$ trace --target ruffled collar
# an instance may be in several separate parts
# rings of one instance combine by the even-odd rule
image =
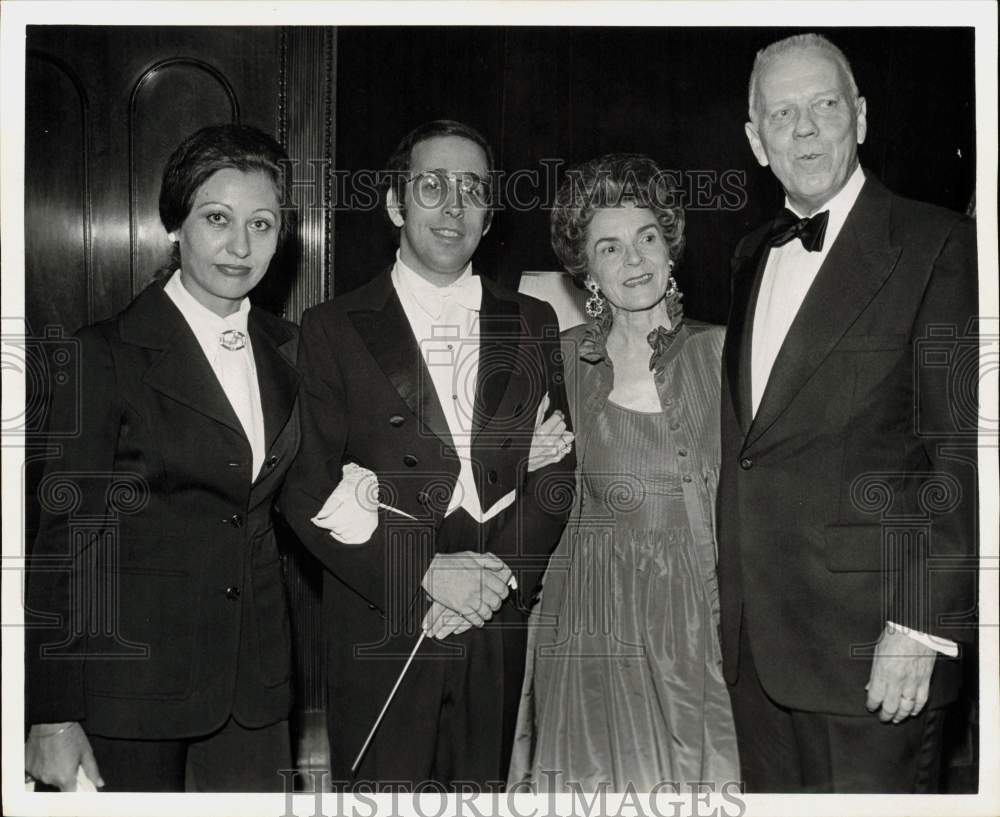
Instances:
[[[669,330],[662,325],[651,331],[647,336],[647,341],[653,351],[649,363],[649,368],[652,372],[657,369],[668,351],[673,345],[683,326],[683,308],[681,302],[682,294],[675,290],[665,295],[665,302],[671,325]],[[587,326],[579,346],[579,358],[593,365],[602,362],[611,365],[606,346],[607,339],[612,323],[612,316],[609,308],[602,317],[591,321]]]

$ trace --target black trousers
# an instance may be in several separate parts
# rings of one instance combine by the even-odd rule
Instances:
[[[747,793],[936,793],[940,787],[943,732],[946,709],[926,709],[919,715],[895,724],[881,722],[876,714],[865,711],[854,717],[792,710],[782,707],[769,698],[760,684],[745,626],[741,636],[738,679],[730,688],[742,772]],[[864,691],[859,689],[859,707],[864,707]]]
[[[288,720],[265,727],[250,730],[231,718],[222,728],[211,734],[191,739],[171,740],[136,740],[88,735],[99,768],[106,785],[101,791],[119,792],[283,792],[284,779],[278,771],[292,769]]]
[[[505,784],[512,747],[524,667],[526,636],[526,617],[515,601],[513,592],[485,626],[440,640],[425,639],[398,690],[359,769],[354,785],[364,785],[376,780],[411,792],[429,786],[453,791],[499,789]],[[460,508],[446,518],[437,532],[437,552],[484,551],[493,525],[500,523],[503,513],[481,525]],[[350,774],[333,769],[334,781],[350,781]],[[337,723],[329,724],[331,740],[337,740]],[[364,664],[359,660],[356,671],[364,672]],[[398,660],[400,670],[406,660]]]

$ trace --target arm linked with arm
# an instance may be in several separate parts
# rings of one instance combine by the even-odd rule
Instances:
[[[529,602],[545,568],[546,558],[556,546],[567,521],[575,493],[576,445],[559,461],[531,473],[527,473],[527,455],[521,469],[517,501],[507,514],[502,524],[494,534],[491,551],[505,561],[516,573],[522,601]],[[542,354],[545,377],[545,389],[550,399],[549,414],[561,410],[569,431],[573,430],[563,368],[564,351],[559,339],[557,319],[553,310],[546,303],[544,318],[534,336]]]
[[[340,482],[349,433],[359,419],[351,416],[347,382],[343,368],[345,344],[336,342],[335,334],[352,331],[345,325],[336,325],[321,313],[307,311],[302,320],[298,364],[302,380],[299,403],[302,438],[300,449],[286,477],[281,498],[282,512],[300,540],[334,576],[384,615],[385,602],[382,596],[387,576],[389,555],[379,527],[366,543],[345,545],[312,522]],[[421,547],[408,552],[418,561],[393,579],[404,586],[396,589],[401,598],[411,599],[419,588],[419,580],[434,554]],[[379,510],[380,523],[388,511]],[[413,521],[411,525],[420,526],[426,523]],[[399,527],[401,520],[397,517],[393,524]]]

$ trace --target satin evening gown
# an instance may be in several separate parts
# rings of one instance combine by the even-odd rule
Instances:
[[[609,361],[592,362],[604,349],[586,338],[567,359],[568,383],[575,412],[579,472],[577,506],[546,574],[541,603],[533,615],[528,668],[509,783],[544,791],[564,791],[568,788],[648,791],[665,782],[707,781],[718,789],[740,777],[729,696],[722,674],[717,632],[719,609],[715,571],[714,498],[718,475],[718,361],[722,335],[715,327],[693,328],[686,324],[664,335],[656,376],[663,411],[652,413],[629,410],[607,399],[613,377]]]

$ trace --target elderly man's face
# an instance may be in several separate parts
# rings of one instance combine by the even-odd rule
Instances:
[[[820,50],[807,48],[792,51],[773,60],[759,76],[753,121],[746,124],[746,132],[756,158],[762,166],[770,166],[784,188],[791,204],[799,211],[810,214],[818,210],[842,188],[857,165],[857,145],[863,142],[866,134],[866,106],[863,97],[854,102],[847,78],[833,59]]]

